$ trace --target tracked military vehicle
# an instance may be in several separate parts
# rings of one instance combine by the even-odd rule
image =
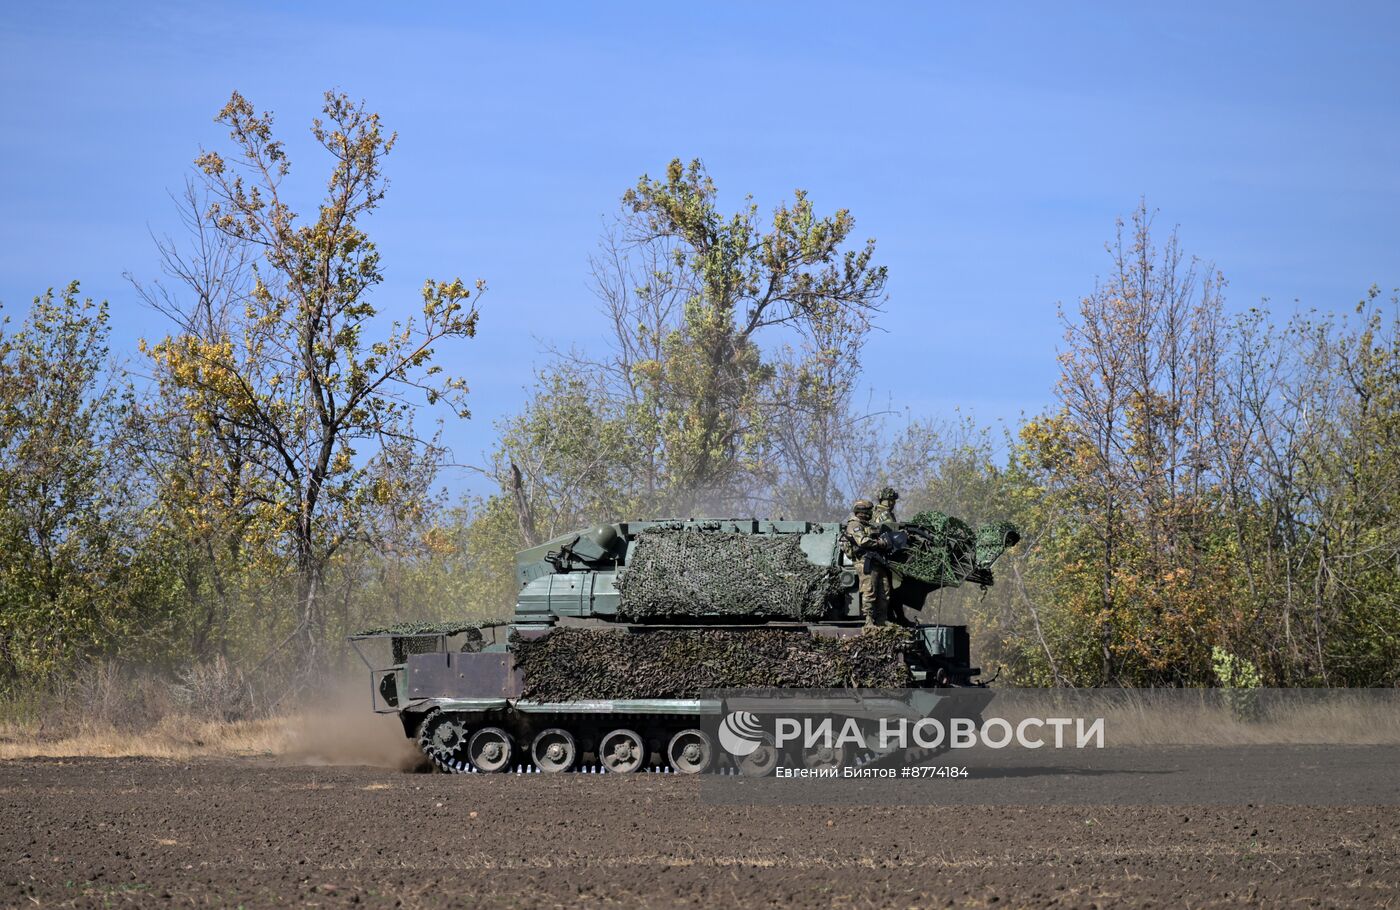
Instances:
[[[991,584],[991,563],[1018,538],[1011,525],[988,525],[978,532],[940,513],[923,513],[907,524],[886,528],[886,546],[867,556],[889,564],[895,578],[893,600],[900,624],[863,627],[857,569],[838,522],[731,520],[618,522],[562,536],[517,554],[519,593],[513,619],[500,623],[412,624],[368,630],[349,639],[371,670],[374,711],[398,714],[404,730],[438,769],[448,772],[699,772],[727,768],[747,774],[767,774],[779,757],[768,745],[741,759],[717,750],[711,723],[725,710],[715,692],[734,689],[819,690],[855,693],[876,690],[928,690],[914,713],[929,712],[946,694],[963,693],[962,709],[976,712],[985,701],[981,669],[971,664],[966,627],[914,621],[905,611],[919,611],[932,590],[964,583]],[[852,760],[848,754],[823,754],[816,760],[837,764]]]

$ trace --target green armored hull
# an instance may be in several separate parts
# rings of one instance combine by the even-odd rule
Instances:
[[[857,569],[845,553],[840,524],[787,521],[711,520],[616,523],[561,537],[518,554],[516,569],[520,592],[511,622],[400,626],[370,630],[350,638],[372,670],[375,711],[396,714],[428,758],[444,772],[657,770],[686,773],[714,770],[726,761],[745,774],[769,771],[779,756],[765,752],[736,761],[720,754],[705,723],[722,713],[725,690],[931,691],[920,711],[956,694],[961,712],[978,713],[987,696],[969,657],[965,627],[912,623],[863,629]],[[992,535],[935,529],[925,514],[924,524],[898,536],[887,563],[897,579],[895,602],[917,611],[930,590],[967,581],[991,584]],[[998,538],[1002,549],[1016,542],[1012,528]]]

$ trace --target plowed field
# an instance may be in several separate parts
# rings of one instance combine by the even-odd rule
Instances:
[[[1245,903],[1295,907],[1400,906],[1400,809],[1393,807],[1166,807],[1078,806],[904,807],[714,806],[701,800],[697,781],[670,776],[459,776],[412,774],[372,767],[305,767],[262,761],[79,759],[0,762],[0,904],[7,906],[177,906],[568,907],[595,905],[667,907],[991,907],[1234,906]]]

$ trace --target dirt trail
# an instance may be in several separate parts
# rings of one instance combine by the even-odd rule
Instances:
[[[367,767],[294,767],[265,761],[80,759],[0,762],[0,906],[132,905],[454,907],[616,906],[773,907],[975,906],[984,907],[1235,906],[1242,902],[1295,906],[1400,906],[1400,808],[1194,807],[719,807],[700,802],[697,781],[673,777],[420,775]]]

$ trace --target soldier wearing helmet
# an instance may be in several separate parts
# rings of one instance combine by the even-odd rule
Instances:
[[[878,504],[873,511],[873,519],[876,524],[894,529],[898,529],[898,521],[895,513],[896,505],[899,495],[897,491],[891,487],[886,486],[878,493]]]
[[[887,623],[891,588],[891,574],[882,557],[886,546],[880,537],[880,526],[873,520],[874,504],[869,500],[861,499],[854,502],[851,515],[845,523],[843,531],[846,553],[854,565],[860,578],[861,608],[867,627]]]

